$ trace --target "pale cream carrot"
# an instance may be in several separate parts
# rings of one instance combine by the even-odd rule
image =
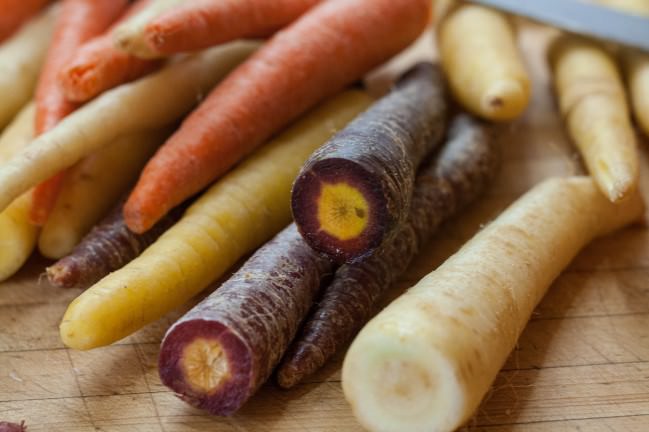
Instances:
[[[365,327],[351,345],[343,364],[342,379],[344,393],[358,419],[370,431],[401,431],[453,432],[468,420],[477,408],[514,346],[535,308],[552,282],[584,246],[596,237],[606,234],[639,219],[644,211],[640,195],[634,195],[620,205],[613,204],[600,193],[592,179],[584,177],[547,180],[530,191],[472,239],[458,252],[386,308]]]
[[[33,96],[36,86],[40,70],[45,58],[49,41],[53,31],[55,21],[59,8],[51,7],[27,23],[9,39],[0,46],[0,107],[0,129],[6,126],[21,109]]]

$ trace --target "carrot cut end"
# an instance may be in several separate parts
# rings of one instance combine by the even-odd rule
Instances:
[[[389,209],[378,178],[352,161],[334,158],[317,162],[299,176],[293,187],[292,200],[293,215],[300,232],[308,243],[316,250],[326,254],[338,262],[350,262],[366,256],[382,243],[386,228],[392,224]]]
[[[174,390],[182,400],[194,406],[215,415],[230,415],[239,409],[249,396],[252,377],[252,363],[250,349],[241,338],[220,322],[203,320],[190,320],[177,325],[168,333],[163,342],[159,358],[159,373],[163,384]]]

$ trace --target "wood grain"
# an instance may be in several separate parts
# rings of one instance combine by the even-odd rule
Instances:
[[[167,327],[183,312],[176,312],[118,344],[89,352],[66,351],[58,338],[58,323],[68,302],[80,292],[54,289],[41,276],[45,262],[35,258],[20,274],[0,286],[0,420],[26,421],[30,432],[135,432],[360,431],[342,395],[339,370],[343,354],[304,384],[291,391],[282,391],[269,384],[237,415],[222,419],[211,418],[183,404],[161,384],[156,371],[158,344]],[[469,432],[627,431],[642,432],[649,430],[649,228],[636,226],[597,241],[587,247],[555,283],[539,307],[480,410],[464,431]],[[582,172],[580,162],[563,131],[549,87],[543,49],[550,32],[537,27],[525,27],[520,39],[535,81],[533,103],[524,118],[514,124],[500,127],[499,136],[506,159],[500,176],[486,197],[460,218],[444,227],[389,295],[386,302],[440,264],[464,242],[533,184],[550,175],[568,175]],[[370,78],[373,88],[385,87],[392,75],[416,60],[431,57],[432,37],[426,34],[415,48]],[[649,173],[646,142],[643,146],[643,170]]]

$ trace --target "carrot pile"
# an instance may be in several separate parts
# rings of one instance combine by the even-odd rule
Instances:
[[[506,15],[483,6],[445,0],[434,3],[429,0],[59,0],[0,0],[0,211],[0,281],[13,276],[35,249],[53,261],[45,274],[55,287],[82,289],[60,322],[60,338],[70,349],[87,350],[115,343],[191,300],[248,255],[242,267],[171,327],[162,341],[159,363],[160,380],[188,403],[219,416],[237,412],[273,374],[279,387],[292,388],[319,369],[357,335],[342,370],[344,392],[360,421],[370,430],[454,430],[473,413],[551,281],[586,242],[636,220],[644,208],[638,191],[639,165],[631,112],[646,129],[647,56],[621,50],[624,69],[613,52],[597,42],[559,34],[548,55],[561,114],[592,178],[553,179],[529,192],[446,263],[371,320],[384,293],[399,279],[440,226],[481,196],[497,172],[500,153],[489,122],[509,121],[521,115],[530,101],[530,81],[516,44],[515,24]],[[440,63],[420,62],[396,79],[386,95],[371,95],[354,84],[410,46],[431,25],[435,26]],[[630,10],[646,12],[636,0]],[[624,73],[632,96],[627,102]]]

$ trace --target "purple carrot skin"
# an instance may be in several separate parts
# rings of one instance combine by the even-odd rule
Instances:
[[[355,264],[346,264],[338,269],[331,284],[327,288],[287,352],[277,372],[277,380],[280,386],[286,388],[292,387],[316,371],[351,339],[371,317],[378,300],[389,287],[407,268],[422,246],[440,224],[479,196],[496,173],[499,159],[498,154],[486,126],[466,115],[460,115],[452,122],[448,142],[434,161],[421,169],[416,181],[411,210],[406,223],[401,226],[395,238],[366,260]]]
[[[293,223],[256,252],[229,280],[172,326],[163,340],[159,360],[159,372],[163,383],[175,391],[183,400],[214,415],[230,415],[238,410],[268,378],[296,333],[299,325],[307,314],[323,280],[333,272],[331,261],[311,249],[300,236]]]
[[[46,269],[48,279],[53,285],[64,288],[87,287],[98,281],[108,274],[121,268],[138,256],[181,217],[184,206],[179,207],[166,215],[150,230],[142,234],[135,234],[127,228],[122,215],[123,201],[96,226],[86,236],[69,255],[61,259]]]
[[[25,425],[24,421],[23,421],[19,424],[7,422],[2,421],[1,423],[0,421],[0,432],[25,432],[27,431],[27,427]]]
[[[429,63],[420,63],[401,78],[392,92],[385,96],[312,155],[305,165],[293,186],[292,197],[293,215],[300,232],[312,247],[339,262],[352,262],[366,257],[394,234],[396,227],[406,219],[417,169],[421,162],[438,144],[443,136],[447,107],[442,74],[438,68]]]

